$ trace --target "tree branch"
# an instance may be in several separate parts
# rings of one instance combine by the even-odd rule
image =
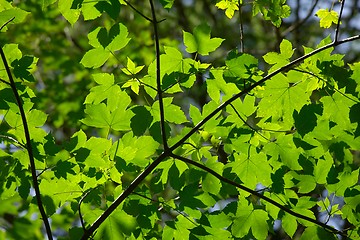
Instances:
[[[319,48],[292,61],[286,65],[270,73],[262,79],[235,95],[223,103],[212,112],[208,115],[193,128],[182,138],[172,146],[170,147],[170,151],[174,150],[180,146],[192,135],[196,132],[208,121],[227,106],[235,100],[243,96],[248,93],[256,87],[261,85],[271,78],[282,72],[289,70],[292,67],[298,64],[304,60],[316,54],[329,48],[337,46],[342,44],[348,42],[360,39],[360,34],[355,36],[351,37],[335,42],[330,43]]]
[[[159,103],[160,119],[160,124],[162,139],[163,145],[165,150],[169,149],[168,148],[166,136],[165,125],[165,114],[164,110],[162,93],[161,84],[160,65],[161,67],[160,60],[160,55],[159,38],[157,26],[158,23],[156,18],[155,9],[154,5],[152,0],[149,0],[151,7],[152,16],[153,20],[152,21],[154,32],[155,41],[156,55],[156,73],[157,91]]]
[[[306,16],[301,21],[296,23],[297,24],[292,25],[286,29],[286,30],[282,32],[282,36],[286,36],[289,32],[291,32],[300,27],[311,17],[313,12],[315,8],[318,3],[319,0],[315,0],[315,1],[311,8],[308,12]]]
[[[345,0],[342,0],[341,2],[341,6],[340,10],[339,17],[335,32],[334,42],[337,42],[338,40],[340,28],[340,24],[342,16],[344,6],[345,2]]]
[[[175,154],[171,154],[170,156],[176,159],[178,159],[184,162],[195,166],[209,173],[214,176],[220,180],[229,184],[258,197],[259,198],[269,203],[294,216],[299,218],[313,223],[335,234],[338,234],[342,236],[346,237],[346,234],[330,226],[311,218],[301,214],[297,213],[286,207],[273,200],[272,199],[261,194],[257,191],[253,190],[233,181],[230,180],[224,177],[213,170],[197,162]]]
[[[130,6],[135,12],[142,16],[142,17],[150,22],[153,22],[153,20],[146,16],[131,4],[126,0],[123,1]]]
[[[244,95],[248,93],[256,87],[259,86],[271,78],[284,71],[288,70],[292,67],[306,59],[320,52],[332,47],[346,43],[352,41],[360,39],[360,34],[352,37],[328,44],[313,51],[296,59],[284,66],[270,73],[262,79],[232,97],[228,100],[222,104],[190,130],[189,133],[179,140],[172,146],[165,149],[163,153],[154,161],[141,173],[138,176],[119,196],[104,212],[91,226],[87,231],[85,231],[81,239],[84,240],[88,239],[95,231],[100,225],[136,188],[161,162],[173,154],[172,152],[183,144],[184,144],[186,140],[190,138],[190,136],[197,132],[202,126],[219,112],[235,100]],[[158,80],[160,80],[160,75],[158,75]]]
[[[239,14],[239,23],[240,39],[240,49],[239,49],[241,53],[244,53],[244,46],[243,31],[243,27],[242,10],[242,4],[240,0],[238,0]]]
[[[25,113],[20,96],[18,94],[15,82],[13,78],[2,47],[0,47],[0,51],[1,57],[3,62],[9,79],[10,85],[16,100],[20,113],[22,121],[24,128],[25,137],[26,141],[26,147],[29,157],[30,164],[31,174],[33,185],[35,192],[35,196],[37,203],[43,222],[45,226],[46,232],[49,240],[53,239],[51,230],[49,222],[43,206],[39,185],[37,179],[35,163],[33,152],[29,130]]]

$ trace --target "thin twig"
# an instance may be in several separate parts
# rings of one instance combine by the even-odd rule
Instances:
[[[26,145],[23,144],[18,141],[14,138],[10,136],[6,135],[0,134],[0,138],[6,138],[6,139],[11,141],[11,143],[12,141],[15,146],[16,144],[24,148],[25,149],[26,149]]]
[[[85,225],[82,214],[81,213],[81,205],[85,198],[90,194],[92,190],[95,190],[93,189],[89,189],[81,198],[79,201],[78,209],[80,221],[82,227],[85,233],[86,229]]]
[[[296,68],[295,68],[292,70],[296,71],[306,74],[308,74],[326,83],[330,82],[329,81],[311,72],[304,70]],[[332,89],[340,94],[344,97],[356,103],[360,103],[360,101],[356,100],[353,99],[341,92],[333,86],[332,86],[329,84],[332,88]]]
[[[42,201],[37,177],[34,157],[33,152],[29,130],[25,113],[20,96],[18,94],[15,82],[13,78],[2,47],[0,47],[0,51],[1,57],[5,67],[10,83],[11,87],[17,103],[20,113],[23,125],[26,142],[26,147],[29,157],[31,173],[33,185],[35,192],[35,196],[37,203],[47,234],[49,240],[53,240],[50,224],[47,216],[44,209]]]
[[[136,80],[141,84],[154,90],[155,91],[156,91],[158,90],[154,87],[148,84],[143,82],[135,75],[124,65],[122,64],[121,63],[119,59],[115,54],[114,52],[109,49],[108,49],[113,56],[117,61],[117,62],[121,64],[123,68],[124,68],[129,72],[131,73],[131,77]],[[122,82],[127,82],[128,80],[124,81],[119,81]]]
[[[2,79],[0,79],[0,81],[4,83],[5,84],[10,86],[10,83]]]
[[[345,0],[342,0],[341,2],[341,6],[339,16],[338,21],[335,32],[334,42],[337,42],[338,40],[340,28],[340,24],[342,16],[344,6],[345,2]]]
[[[162,139],[163,145],[165,150],[169,149],[168,148],[165,126],[165,115],[163,103],[163,98],[162,96],[163,92],[161,86],[161,79],[160,70],[161,66],[160,61],[160,53],[159,38],[157,26],[158,23],[156,18],[155,9],[154,5],[152,0],[149,0],[151,8],[152,16],[153,20],[152,21],[154,32],[155,41],[156,59],[156,73],[157,91],[159,104],[160,124]]]
[[[13,17],[7,21],[0,27],[0,31],[9,23],[15,19],[15,17]]]
[[[179,214],[186,218],[187,220],[196,226],[198,226],[198,224],[190,219],[186,214],[175,208],[171,206],[165,202],[157,200],[151,199],[151,198],[136,192],[134,192],[131,194],[137,195],[146,199],[150,200],[150,201],[159,203],[172,209],[175,211]]]
[[[243,53],[244,53],[244,45],[243,32],[243,28],[242,11],[242,5],[240,0],[238,0],[239,14],[239,22],[240,38],[240,52]]]
[[[330,226],[309,217],[298,213],[293,211],[290,209],[280,204],[272,199],[261,194],[257,191],[253,190],[233,181],[230,180],[224,177],[213,170],[200,163],[175,154],[171,154],[171,157],[178,159],[184,162],[195,166],[209,173],[217,178],[221,181],[225,182],[242,190],[252,194],[265,201],[292,215],[296,217],[313,223],[324,228],[325,229],[335,234],[338,234],[342,236],[346,237],[346,234]]]
[[[316,0],[309,11],[308,12],[306,16],[299,22],[293,25],[292,25],[286,29],[286,30],[282,32],[282,36],[286,36],[289,32],[291,32],[300,27],[311,17],[314,10],[319,0]]]
[[[257,130],[251,126],[251,125],[247,123],[245,119],[244,119],[233,105],[231,102],[230,105],[235,112],[237,116],[241,119],[241,121],[251,129],[257,133],[262,137],[267,140],[270,141],[270,139],[269,139],[262,134],[257,131],[259,130]]]
[[[123,1],[128,5],[137,13],[150,22],[153,22],[153,20],[146,16],[131,4],[126,0]]]

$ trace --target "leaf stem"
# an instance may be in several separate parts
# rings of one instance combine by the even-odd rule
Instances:
[[[31,174],[33,185],[35,192],[35,196],[37,203],[43,222],[45,226],[46,232],[49,240],[53,240],[51,228],[49,223],[48,218],[45,212],[42,201],[37,177],[34,157],[32,147],[30,135],[28,126],[25,112],[22,103],[21,99],[17,91],[16,85],[11,73],[5,54],[2,47],[0,47],[0,51],[1,57],[5,67],[10,83],[11,88],[15,97],[20,113],[24,129],[25,136],[26,142],[26,148],[29,156],[30,164]]]

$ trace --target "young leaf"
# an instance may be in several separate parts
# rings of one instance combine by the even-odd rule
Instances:
[[[209,25],[205,24],[201,24],[194,29],[193,34],[183,31],[184,39],[184,43],[186,47],[186,51],[189,53],[194,53],[196,52],[202,55],[209,55],[209,52],[212,52],[216,50],[221,44],[224,40],[225,39],[217,38],[211,38],[210,35],[211,29]]]
[[[277,69],[289,63],[290,62],[289,60],[293,54],[294,52],[292,45],[290,41],[284,38],[280,44],[280,53],[270,52],[263,56],[264,60],[268,63],[270,64],[274,64],[271,69],[270,71],[273,70]]]
[[[225,14],[230,20],[233,16],[235,11],[238,10],[239,10],[238,4],[238,0],[222,0],[219,2],[215,4],[217,5],[214,5],[220,9],[225,10]],[[240,3],[242,2],[241,0]]]
[[[134,62],[128,57],[127,60],[127,64],[126,68],[122,68],[121,70],[127,75],[132,76],[140,72],[144,67],[144,65],[140,66],[136,66]]]
[[[126,83],[122,85],[122,88],[126,88],[130,87],[133,92],[138,95],[139,93],[140,87],[140,83],[137,79],[131,78],[131,79],[126,82]]]
[[[338,24],[338,19],[339,17],[337,12],[333,10],[329,10],[328,8],[324,9],[321,9],[316,12],[316,14],[320,19],[320,27],[326,28],[330,28],[332,24],[332,23],[337,24]]]

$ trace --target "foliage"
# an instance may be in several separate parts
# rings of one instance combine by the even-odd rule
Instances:
[[[208,6],[207,15],[220,19],[218,26],[206,16],[200,21],[186,19],[182,1],[169,0],[132,2],[123,0],[96,1],[68,0],[26,1],[22,3],[0,0],[1,49],[0,78],[0,174],[1,224],[0,239],[53,239],[238,239],[313,239],[360,238],[360,189],[359,185],[360,119],[360,64],[349,49],[346,53],[335,52],[338,46],[356,45],[360,35],[339,39],[344,6],[345,0],[338,2],[339,10],[318,9],[316,27],[330,28],[335,23],[335,36],[324,36],[321,30],[315,37],[323,39],[316,44],[299,42],[299,36],[286,38],[279,33],[292,9],[284,0],[233,1],[227,0],[193,3],[195,12]],[[276,29],[275,48],[268,47],[262,54],[247,51],[242,47],[256,45],[259,51],[269,39],[242,32],[246,22],[245,14],[251,22]],[[305,28],[305,19],[290,26],[293,30]],[[241,32],[234,47],[234,21]],[[212,13],[224,10],[226,16]],[[247,42],[247,37],[260,40]],[[177,13],[179,24],[173,23]]]

